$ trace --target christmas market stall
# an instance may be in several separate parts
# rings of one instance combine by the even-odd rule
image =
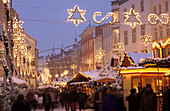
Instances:
[[[158,99],[160,95],[161,97],[166,86],[170,84],[167,81],[165,76],[170,69],[170,60],[169,58],[163,59],[152,58],[152,54],[150,53],[125,53],[124,57],[120,65],[121,68],[120,73],[122,75],[123,91],[124,100],[126,107],[128,104],[126,98],[130,93],[131,88],[135,88],[137,91],[138,93],[138,87],[140,86],[145,87],[147,83],[148,84],[151,84],[152,87],[154,92],[158,95]]]

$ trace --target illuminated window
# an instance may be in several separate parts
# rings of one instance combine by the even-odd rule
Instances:
[[[160,27],[160,38],[163,38],[163,27]]]
[[[127,8],[126,9],[125,7],[124,12],[127,12]],[[124,18],[125,19],[126,19],[125,15]]]
[[[162,7],[161,3],[158,7],[159,12],[157,13],[160,14],[162,13]]]
[[[141,25],[141,36],[144,36],[145,34],[145,25]]]
[[[170,36],[170,25],[167,25],[167,36]]]
[[[128,30],[124,31],[124,41],[125,45],[128,45],[128,31],[126,31]]]
[[[166,1],[165,4],[165,11],[168,11],[168,1]]]
[[[136,43],[136,26],[133,30],[132,28],[132,43]]]
[[[141,78],[139,77],[133,77],[132,80],[132,88],[135,88],[138,93],[138,86],[141,85]]]
[[[117,10],[118,11],[114,11],[114,12],[116,15],[116,22],[119,22],[119,11]],[[110,28],[109,27],[109,29],[110,29]]]
[[[115,29],[114,32],[114,43],[115,45],[118,41],[119,43],[119,29]]]
[[[155,40],[159,39],[158,38],[158,35],[157,28],[155,28],[154,32]]]
[[[145,11],[144,10],[144,0],[141,0],[140,4],[141,2],[141,12]]]

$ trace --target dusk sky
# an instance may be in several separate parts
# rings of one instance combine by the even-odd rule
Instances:
[[[102,17],[104,17],[107,13],[111,11],[111,0],[13,0],[13,8],[16,9],[22,21],[24,21],[23,27],[28,34],[37,40],[37,48],[41,51],[52,48],[53,46],[57,48],[61,48],[61,45],[64,44],[64,47],[70,45],[74,42],[75,36],[76,34],[78,39],[79,40],[81,39],[77,36],[83,32],[84,28],[88,26],[89,19],[91,21],[91,25],[98,25],[93,22],[93,16],[94,12],[99,11],[103,13]],[[86,21],[76,26],[72,23],[66,23],[67,19],[69,15],[67,11],[67,9],[73,9],[75,5],[78,5],[80,9],[86,10],[86,14],[84,15],[86,19]],[[74,33],[77,32],[77,34]]]

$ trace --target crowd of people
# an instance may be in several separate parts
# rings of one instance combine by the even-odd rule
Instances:
[[[152,88],[150,84],[146,84],[146,87],[144,88],[140,87],[138,88],[139,92],[137,93],[136,94],[136,89],[132,89],[130,90],[131,94],[125,99],[128,101],[129,105],[129,111],[157,111],[157,108],[158,108],[157,105],[158,101],[159,103],[161,102],[156,100],[158,99],[157,98],[155,93],[154,93]],[[160,110],[165,111],[170,111],[170,86],[168,86],[166,92],[165,90],[165,94],[163,96],[163,105],[161,106],[160,107]]]
[[[25,98],[23,94],[20,94],[17,99],[12,106],[11,110],[14,111],[29,111],[34,110],[34,111],[38,108],[39,109],[45,109],[45,111],[53,111],[54,108],[59,108],[60,106],[66,110],[67,111],[71,110],[72,111],[76,111],[78,104],[79,111],[82,111],[80,110],[85,109],[85,104],[87,101],[88,96],[87,95],[82,89],[80,86],[79,88],[73,87],[71,90],[63,89],[63,91],[61,92],[51,90],[47,90],[41,93],[41,94],[37,92],[32,92],[32,91],[27,94]]]
[[[35,92],[29,92],[26,96],[25,98],[23,94],[19,95],[17,99],[12,106],[12,111],[29,111],[39,109],[45,109],[45,111],[49,111],[49,110],[53,111],[54,107],[55,108],[63,107],[66,111],[72,110],[70,111],[76,111],[76,109],[80,109],[78,110],[80,111],[87,108],[87,101],[89,97],[83,89],[84,88],[78,87],[73,87],[69,90],[65,88],[62,92],[50,90],[47,90],[40,94],[41,93]],[[126,97],[126,102],[127,100],[129,104],[128,109],[128,111],[157,111],[157,98],[155,93],[154,93],[150,84],[147,84],[145,88],[139,87],[138,88],[138,94],[135,88],[130,90],[131,94],[130,95]],[[124,105],[123,94],[117,89],[113,87],[107,87],[109,88],[105,88],[101,91],[102,93],[102,100],[99,102],[99,91],[96,91],[93,98],[94,106],[93,108],[97,111],[125,111],[127,110]],[[163,102],[162,111],[170,111],[170,86],[168,86],[163,97]]]

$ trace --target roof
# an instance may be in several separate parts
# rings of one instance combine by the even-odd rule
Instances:
[[[99,82],[114,82],[116,79],[113,77],[109,76],[106,76],[102,77],[98,77],[94,79],[88,81],[90,82],[94,81]]]
[[[130,58],[131,56],[131,58],[136,66],[138,66],[139,61],[141,58],[145,59],[149,57],[153,57],[152,53],[137,53],[129,52],[127,53]]]
[[[91,71],[83,72],[83,74],[84,74],[90,77],[90,78],[94,78],[98,77],[98,70],[93,70]]]

